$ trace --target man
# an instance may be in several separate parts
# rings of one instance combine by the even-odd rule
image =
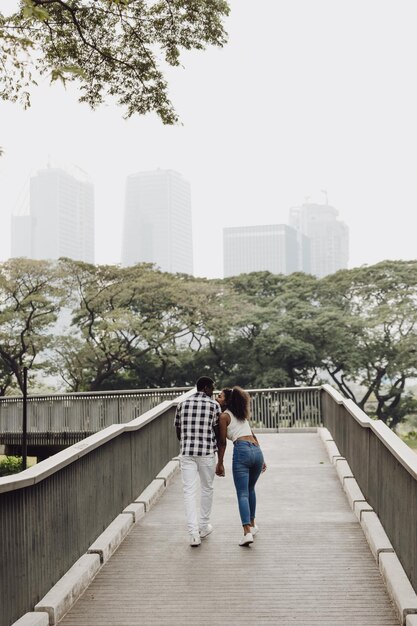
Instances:
[[[188,530],[190,537],[190,546],[195,547],[201,544],[201,540],[212,532],[213,528],[209,522],[211,513],[213,494],[213,484],[215,473],[218,430],[218,421],[221,411],[219,404],[212,399],[215,384],[211,378],[203,376],[198,379],[196,384],[197,392],[178,405],[175,420],[176,433],[181,445],[181,470]],[[197,502],[198,478],[200,479],[201,491],[200,514],[198,521]]]

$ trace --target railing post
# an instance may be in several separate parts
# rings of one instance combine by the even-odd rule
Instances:
[[[23,413],[22,436],[22,470],[25,470],[27,467],[27,375],[28,371],[26,366],[23,369]]]

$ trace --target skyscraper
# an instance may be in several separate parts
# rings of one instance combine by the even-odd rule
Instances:
[[[233,227],[223,228],[223,245],[224,273],[225,277],[258,271],[268,271],[275,274],[289,274],[301,269],[299,262],[300,254],[297,233],[294,229],[286,225],[263,225],[259,226]]]
[[[349,233],[347,225],[343,222],[337,219],[338,213],[337,209],[327,204],[304,203],[301,207],[291,207],[290,212],[290,224],[299,232],[300,236],[307,236],[310,242],[310,273],[318,277],[322,277],[347,267],[349,250]]]
[[[55,259],[66,257],[92,263],[94,262],[94,190],[92,184],[81,170],[71,173],[59,168],[49,167],[40,171],[30,179],[29,204],[29,215],[12,216],[12,257],[23,256],[35,259]]]
[[[126,187],[125,212],[122,255],[122,263],[126,266],[141,262],[151,262],[165,272],[193,274],[192,223],[190,185],[180,174],[172,170],[159,170],[140,172],[128,177]]]

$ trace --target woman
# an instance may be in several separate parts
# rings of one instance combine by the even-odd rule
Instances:
[[[227,443],[226,439],[233,441],[234,446],[232,467],[233,477],[237,495],[240,515],[244,534],[239,543],[240,546],[246,546],[253,543],[253,537],[258,531],[255,521],[256,500],[255,485],[261,472],[266,469],[262,452],[257,439],[251,429],[249,422],[249,411],[250,399],[249,394],[240,387],[236,386],[232,389],[224,388],[217,398],[223,412],[219,419],[219,432],[218,461],[215,473],[219,476],[225,476],[223,461]]]

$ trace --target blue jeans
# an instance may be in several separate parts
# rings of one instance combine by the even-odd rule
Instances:
[[[256,506],[256,502],[255,485],[261,472],[264,461],[263,455],[260,447],[248,441],[242,440],[238,440],[234,444],[232,468],[233,474],[233,478],[237,495],[239,509],[242,525],[249,525],[251,521],[255,518]]]

